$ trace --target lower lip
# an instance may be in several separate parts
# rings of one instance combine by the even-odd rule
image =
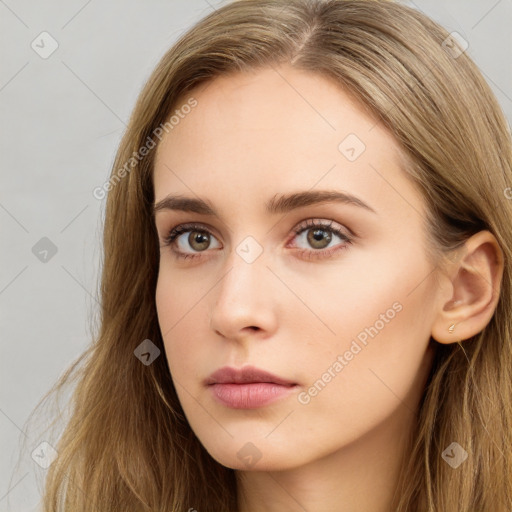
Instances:
[[[236,409],[251,409],[264,406],[274,402],[292,393],[296,386],[294,385],[286,386],[273,383],[255,383],[237,384],[233,383],[221,384],[213,384],[209,386],[214,396],[219,402],[228,407]]]

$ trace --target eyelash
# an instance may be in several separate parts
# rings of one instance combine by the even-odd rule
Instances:
[[[329,249],[315,250],[300,249],[299,254],[309,259],[318,259],[330,257],[333,254],[346,249],[353,243],[353,238],[337,228],[331,227],[333,221],[327,222],[321,222],[310,219],[306,223],[301,224],[293,230],[296,236],[303,232],[313,228],[321,229],[336,235],[342,239],[345,243],[340,247],[334,247]],[[182,253],[174,249],[175,242],[177,237],[184,233],[195,231],[212,236],[214,236],[210,231],[200,224],[191,223],[180,225],[172,229],[164,239],[164,247],[170,247],[177,259],[194,259],[200,257],[203,251],[193,254]]]

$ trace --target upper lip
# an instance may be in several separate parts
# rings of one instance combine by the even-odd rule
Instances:
[[[205,385],[233,383],[239,384],[246,383],[273,383],[286,386],[296,385],[295,383],[284,379],[265,371],[252,366],[246,366],[240,369],[226,366],[212,373],[205,381]]]

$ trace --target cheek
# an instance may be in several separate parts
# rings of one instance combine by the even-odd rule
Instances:
[[[160,328],[165,340],[165,332],[170,334],[180,329],[182,322],[190,316],[196,315],[196,307],[205,301],[208,287],[204,279],[196,278],[190,278],[190,274],[173,270],[163,261],[160,266],[155,295],[156,306]]]
[[[305,278],[297,294],[308,298],[307,305],[318,317],[318,321],[305,311],[297,315],[297,332],[308,333],[305,349],[310,382],[319,379],[337,360],[338,356],[346,355],[347,363],[326,388],[340,388],[333,399],[346,400],[351,404],[368,393],[367,400],[372,398],[373,389],[394,395],[377,376],[383,373],[385,382],[398,386],[398,391],[403,392],[406,386],[414,380],[414,372],[420,363],[430,336],[431,313],[433,300],[433,285],[429,276],[432,270],[417,249],[422,246],[417,239],[416,250],[398,255],[393,245],[375,253],[362,252],[352,259],[347,258],[339,273],[331,272],[329,278],[322,275]],[[316,288],[310,287],[313,281]]]
[[[206,349],[205,344],[208,338],[209,320],[207,309],[207,296],[210,286],[200,284],[201,280],[195,279],[191,282],[180,277],[178,272],[171,273],[164,270],[159,275],[156,290],[155,299],[159,325],[162,334],[166,355],[173,380],[189,387],[191,382],[197,379],[198,361]],[[175,390],[180,393],[178,385]]]
[[[324,342],[308,343],[308,352],[306,356],[309,377],[307,386],[298,397],[304,418],[312,432],[316,432],[327,445],[336,438],[345,443],[355,439],[397,413],[411,414],[416,408],[430,367],[431,357],[427,350],[430,337],[431,311],[433,288],[431,281],[424,278],[430,273],[427,265],[414,268],[397,266],[404,271],[397,272],[395,263],[393,272],[377,273],[366,272],[359,292],[353,293],[349,300],[346,296],[334,301],[327,301],[328,307],[322,311],[336,335],[323,337]]]

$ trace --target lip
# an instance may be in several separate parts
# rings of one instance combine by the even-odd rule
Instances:
[[[214,397],[222,404],[228,407],[236,409],[252,409],[267,405],[287,396],[296,388],[297,384],[252,366],[247,366],[240,369],[229,367],[224,367],[216,371],[203,382],[212,392]]]
[[[295,382],[289,381],[253,366],[248,366],[238,369],[226,366],[212,373],[205,381],[205,385],[218,384],[236,384],[259,383],[272,383],[287,386],[295,385]]]

